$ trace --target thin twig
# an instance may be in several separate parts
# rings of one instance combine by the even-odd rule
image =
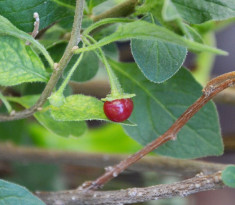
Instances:
[[[176,197],[184,197],[191,194],[208,190],[220,189],[224,187],[224,185],[221,179],[221,172],[218,172],[211,175],[199,175],[193,178],[189,179],[183,181],[170,184],[158,185],[149,187],[141,188],[132,188],[124,190],[112,191],[89,191],[85,192],[80,190],[74,190],[55,192],[36,192],[36,195],[43,200],[46,204],[51,205],[56,205],[60,204],[67,205],[113,205],[130,204],[139,202],[143,202],[153,200]]]
[[[33,15],[34,19],[35,17],[34,28],[32,34],[31,34],[34,39],[37,35],[39,31],[40,21],[39,15],[36,11]],[[31,44],[29,41],[25,41],[27,42],[24,44],[29,45]]]
[[[178,133],[181,129],[200,109],[218,93],[225,89],[234,85],[235,81],[235,72],[230,72],[217,77],[211,80],[206,86],[203,90],[203,95],[184,112],[166,132],[162,135],[147,145],[141,150],[122,161],[111,169],[106,171],[104,174],[92,182],[86,182],[78,188],[86,190],[95,189],[102,187],[106,183],[112,179],[117,176],[131,165],[142,158],[147,154],[154,150],[163,144],[171,140],[176,140]]]
[[[138,2],[138,0],[127,0],[122,3],[121,3],[105,12],[100,14],[96,16],[92,16],[92,20],[95,22],[96,22],[102,19],[108,18],[121,17],[125,17],[131,14],[135,11],[135,8]]]
[[[76,7],[74,19],[73,27],[70,40],[66,49],[61,59],[58,64],[58,65],[54,70],[50,78],[50,79],[42,93],[38,101],[37,101],[35,105],[28,109],[19,112],[15,112],[14,115],[0,115],[0,122],[3,121],[8,121],[20,119],[28,117],[38,110],[38,108],[42,107],[43,105],[51,94],[52,91],[63,72],[68,63],[73,55],[73,49],[78,43],[80,39],[81,25],[82,21],[84,4],[84,0],[76,0]]]
[[[66,151],[51,150],[43,149],[32,147],[22,147],[18,146],[8,143],[0,143],[0,160],[8,162],[16,161],[21,162],[39,162],[60,164],[74,165],[90,167],[97,167],[102,168],[114,165],[128,156],[126,155],[122,155],[91,153],[86,153]],[[195,160],[187,160],[175,159],[167,157],[153,156],[147,156],[140,160],[128,168],[128,170],[137,171],[137,172],[154,171],[165,174],[174,174],[178,176],[186,176],[191,177],[199,173],[210,174],[220,170],[223,170],[227,165],[215,163],[211,163]]]

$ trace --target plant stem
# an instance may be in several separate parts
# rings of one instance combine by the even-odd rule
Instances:
[[[12,108],[10,104],[2,94],[0,91],[0,100],[2,101],[6,108],[9,114],[10,112],[11,114]]]
[[[124,94],[120,84],[116,76],[112,70],[106,58],[104,53],[101,48],[97,48],[97,49],[96,53],[105,66],[107,73],[108,74],[110,83],[111,91],[110,95],[107,98],[107,100],[111,100],[110,101],[115,99],[126,98],[122,96],[126,95]],[[97,41],[93,38],[90,36],[86,35],[84,39],[83,37],[84,42],[88,45],[91,45],[89,41],[85,38],[89,38],[93,43],[97,43]]]
[[[81,53],[75,64],[73,66],[69,72],[67,76],[61,85],[57,92],[58,93],[63,94],[63,92],[70,80],[74,72],[80,63],[83,57],[84,53]]]
[[[225,89],[234,85],[235,83],[235,72],[230,72],[217,77],[213,79],[207,84],[203,90],[203,95],[184,112],[166,132],[162,135],[150,143],[141,150],[122,161],[111,169],[107,171],[101,176],[94,181],[93,182],[85,183],[79,188],[87,190],[95,189],[101,187],[106,183],[112,179],[117,176],[122,172],[128,167],[145,156],[146,155],[160,146],[165,143],[171,140],[176,140],[177,135],[180,130],[201,108],[217,94]]]
[[[50,79],[42,93],[39,99],[36,103],[35,105],[28,109],[26,109],[22,111],[14,113],[14,115],[0,115],[0,122],[3,121],[8,121],[20,119],[28,117],[38,110],[38,108],[42,107],[43,105],[51,94],[51,93],[59,79],[68,63],[73,55],[73,49],[75,45],[76,47],[80,39],[81,27],[84,5],[84,0],[76,0],[76,7],[73,26],[70,40],[62,57],[58,64],[58,65],[54,70],[50,78]]]
[[[95,23],[96,22],[102,19],[109,18],[119,17],[123,17],[127,16],[131,14],[135,11],[135,8],[138,2],[138,0],[127,0],[122,3],[121,3],[116,6],[105,12],[100,14],[101,15],[93,16],[92,19]]]

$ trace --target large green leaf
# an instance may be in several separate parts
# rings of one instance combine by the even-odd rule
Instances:
[[[165,20],[172,20],[178,18],[182,18],[190,23],[198,24],[206,21],[213,20],[222,20],[230,18],[235,17],[235,4],[234,0],[195,0],[183,0],[185,1],[179,0],[166,0],[164,4],[163,11],[162,13]]]
[[[84,54],[83,58],[75,71],[72,76],[71,80],[79,82],[81,82],[89,80],[95,76],[98,70],[99,66],[99,61],[97,57],[93,51],[89,52],[84,53]],[[65,42],[61,42],[49,48],[48,51],[51,55],[54,61],[57,62],[59,61],[62,56],[67,45],[67,43]],[[78,55],[74,55],[66,68],[65,73],[66,73],[70,70],[77,60],[79,56]]]
[[[188,71],[182,68],[176,75],[166,82],[161,84],[155,84],[148,81],[140,72],[136,64],[130,63],[118,63],[110,60],[110,64],[117,75],[125,91],[131,93],[135,93],[136,97],[133,98],[134,104],[134,109],[130,119],[133,122],[137,124],[137,127],[124,127],[126,131],[130,136],[143,145],[147,144],[155,139],[165,132],[175,121],[201,94],[201,86],[196,82]],[[168,142],[156,150],[157,153],[178,158],[196,158],[211,155],[220,155],[223,151],[223,147],[217,113],[214,105],[211,101],[199,111],[182,129],[177,136],[177,140]]]
[[[8,205],[14,205],[18,204],[27,205],[45,205],[45,203],[31,193],[25,188],[16,184],[2,180],[0,180],[0,204],[3,205],[7,204]]]
[[[10,86],[19,84],[25,82],[34,82],[38,81],[43,82],[47,82],[49,76],[47,72],[45,71],[44,66],[40,59],[37,55],[30,47],[25,45],[25,43],[18,39],[14,37],[8,36],[0,36],[0,85],[6,86]]]
[[[132,39],[155,40],[162,40],[162,41],[182,46],[197,51],[205,51],[223,55],[227,55],[227,52],[202,44],[189,40],[165,28],[145,21],[140,20],[130,23],[123,24],[118,27],[117,31],[110,35],[102,39],[95,44],[87,47],[85,48],[81,48],[76,52],[80,52],[92,50],[110,43],[116,41],[124,39]]]
[[[36,112],[34,115],[37,120],[45,127],[52,132],[60,136],[64,137],[68,137],[72,136],[76,137],[80,136],[86,132],[87,128],[86,123],[84,122],[67,122],[57,121],[52,118],[49,111],[45,111],[47,112]],[[31,95],[33,96],[15,97],[9,97],[8,100],[14,102],[18,103],[27,108],[34,105],[40,96],[36,95]],[[46,106],[49,104],[47,103],[44,105]]]
[[[136,62],[143,73],[149,80],[154,82],[159,83],[163,82],[171,77],[179,70],[183,63],[185,59],[187,51],[184,47],[156,40],[143,40],[133,39],[131,42],[131,48],[133,56]]]
[[[52,0],[12,0],[1,0],[0,3],[0,14],[8,19],[16,26],[22,30],[26,32],[32,32],[33,30],[33,24],[35,20],[33,17],[34,12],[38,12],[40,17],[40,30],[61,19],[67,16],[71,15],[71,10],[66,9],[65,7],[61,7]]]
[[[232,188],[235,188],[235,166],[233,165],[229,165],[231,166],[227,166],[225,169],[225,170],[222,171],[222,179],[225,185],[226,185]]]
[[[53,61],[48,53],[44,47],[30,35],[22,31],[17,28],[7,19],[0,15],[0,36],[3,35],[3,36],[7,35],[12,36],[18,38],[20,38],[29,42],[33,44],[38,50],[42,52],[42,53],[45,57],[49,63],[49,64],[52,68],[54,63]],[[1,4],[1,0],[0,2]]]
[[[51,113],[54,118],[55,119],[59,121],[74,121],[95,120],[100,120],[109,121],[109,120],[104,113],[103,108],[103,102],[94,97],[82,95],[73,95],[71,96],[70,96],[65,99],[65,103],[61,106],[59,107],[51,106]],[[133,124],[127,121],[125,121],[121,123],[124,124],[133,126]]]

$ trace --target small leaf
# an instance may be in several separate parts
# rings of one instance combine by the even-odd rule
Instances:
[[[157,83],[161,83],[173,76],[181,67],[185,59],[187,51],[184,47],[160,41],[154,40],[143,40],[133,39],[131,42],[131,48],[133,56],[136,62],[143,73],[150,81]]]
[[[166,20],[172,20],[178,18],[182,18],[188,22],[194,24],[198,24],[211,20],[224,20],[230,18],[235,17],[235,5],[233,0],[209,0],[211,1],[200,0],[194,1],[196,0],[166,0],[164,4],[163,12],[163,18]]]
[[[60,136],[65,137],[69,137],[71,136],[78,137],[85,133],[87,129],[86,123],[84,122],[63,122],[54,120],[50,114],[50,110],[45,112],[36,112],[34,115],[37,120],[46,128],[52,132]],[[27,108],[31,107],[35,104],[39,97],[39,95],[31,95],[33,96],[15,97],[9,97],[8,99],[9,101],[18,103]],[[48,102],[44,105],[48,107]]]
[[[55,119],[59,121],[74,121],[95,120],[102,120],[109,121],[105,114],[104,115],[103,106],[103,102],[94,97],[82,95],[73,95],[71,96],[70,96],[65,99],[66,101],[63,105],[59,107],[51,106],[51,113],[54,118]],[[127,121],[125,121],[121,123],[132,126],[135,125]]]
[[[120,63],[110,60],[109,62],[119,79],[125,92],[136,93],[136,97],[133,98],[134,108],[132,115],[129,119],[138,125],[137,127],[128,127],[124,126],[124,128],[131,137],[143,145],[145,145],[162,135],[176,120],[201,94],[202,87],[197,83],[186,69],[182,68],[180,70],[177,74],[167,81],[161,84],[150,83],[142,74],[135,63]],[[160,147],[155,151],[159,154],[179,158],[196,158],[211,155],[219,155],[223,153],[223,146],[218,119],[218,116],[214,105],[211,101],[201,109],[181,130],[178,134],[176,141],[171,141]]]
[[[18,204],[29,205],[45,205],[45,203],[31,193],[25,188],[16,184],[2,180],[0,180],[0,204],[14,205]]]
[[[222,171],[222,179],[225,185],[226,185],[232,188],[235,188],[235,166],[233,165],[229,166],[228,165],[225,169],[225,170]]]
[[[67,16],[71,15],[71,10],[64,7],[62,7],[57,4],[52,0],[17,0],[11,1],[7,0],[4,0],[0,1],[0,14],[10,20],[14,25],[23,30],[26,32],[32,32],[33,30],[33,25],[35,20],[33,17],[34,12],[38,12],[39,13],[40,21],[40,30],[61,19]]]
[[[33,82],[38,81],[43,82],[47,82],[49,76],[47,72],[45,71],[44,66],[40,59],[37,55],[30,47],[25,45],[22,41],[14,37],[6,36],[0,36],[0,85],[6,86],[10,86],[19,84],[25,82]]]
[[[165,28],[145,21],[140,20],[130,23],[123,24],[118,27],[117,31],[110,35],[102,39],[95,44],[78,50],[77,53],[96,49],[99,47],[109,44],[109,43],[123,39],[131,39],[154,40],[159,40],[181,46],[186,47],[195,51],[205,51],[223,55],[227,55],[227,52],[202,44],[186,39]]]

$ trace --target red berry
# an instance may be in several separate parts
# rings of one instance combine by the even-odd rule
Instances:
[[[116,122],[120,122],[124,121],[129,118],[132,112],[133,108],[133,101],[129,98],[127,99],[119,99],[111,101],[107,101],[105,102],[103,107],[105,115],[112,121]]]

